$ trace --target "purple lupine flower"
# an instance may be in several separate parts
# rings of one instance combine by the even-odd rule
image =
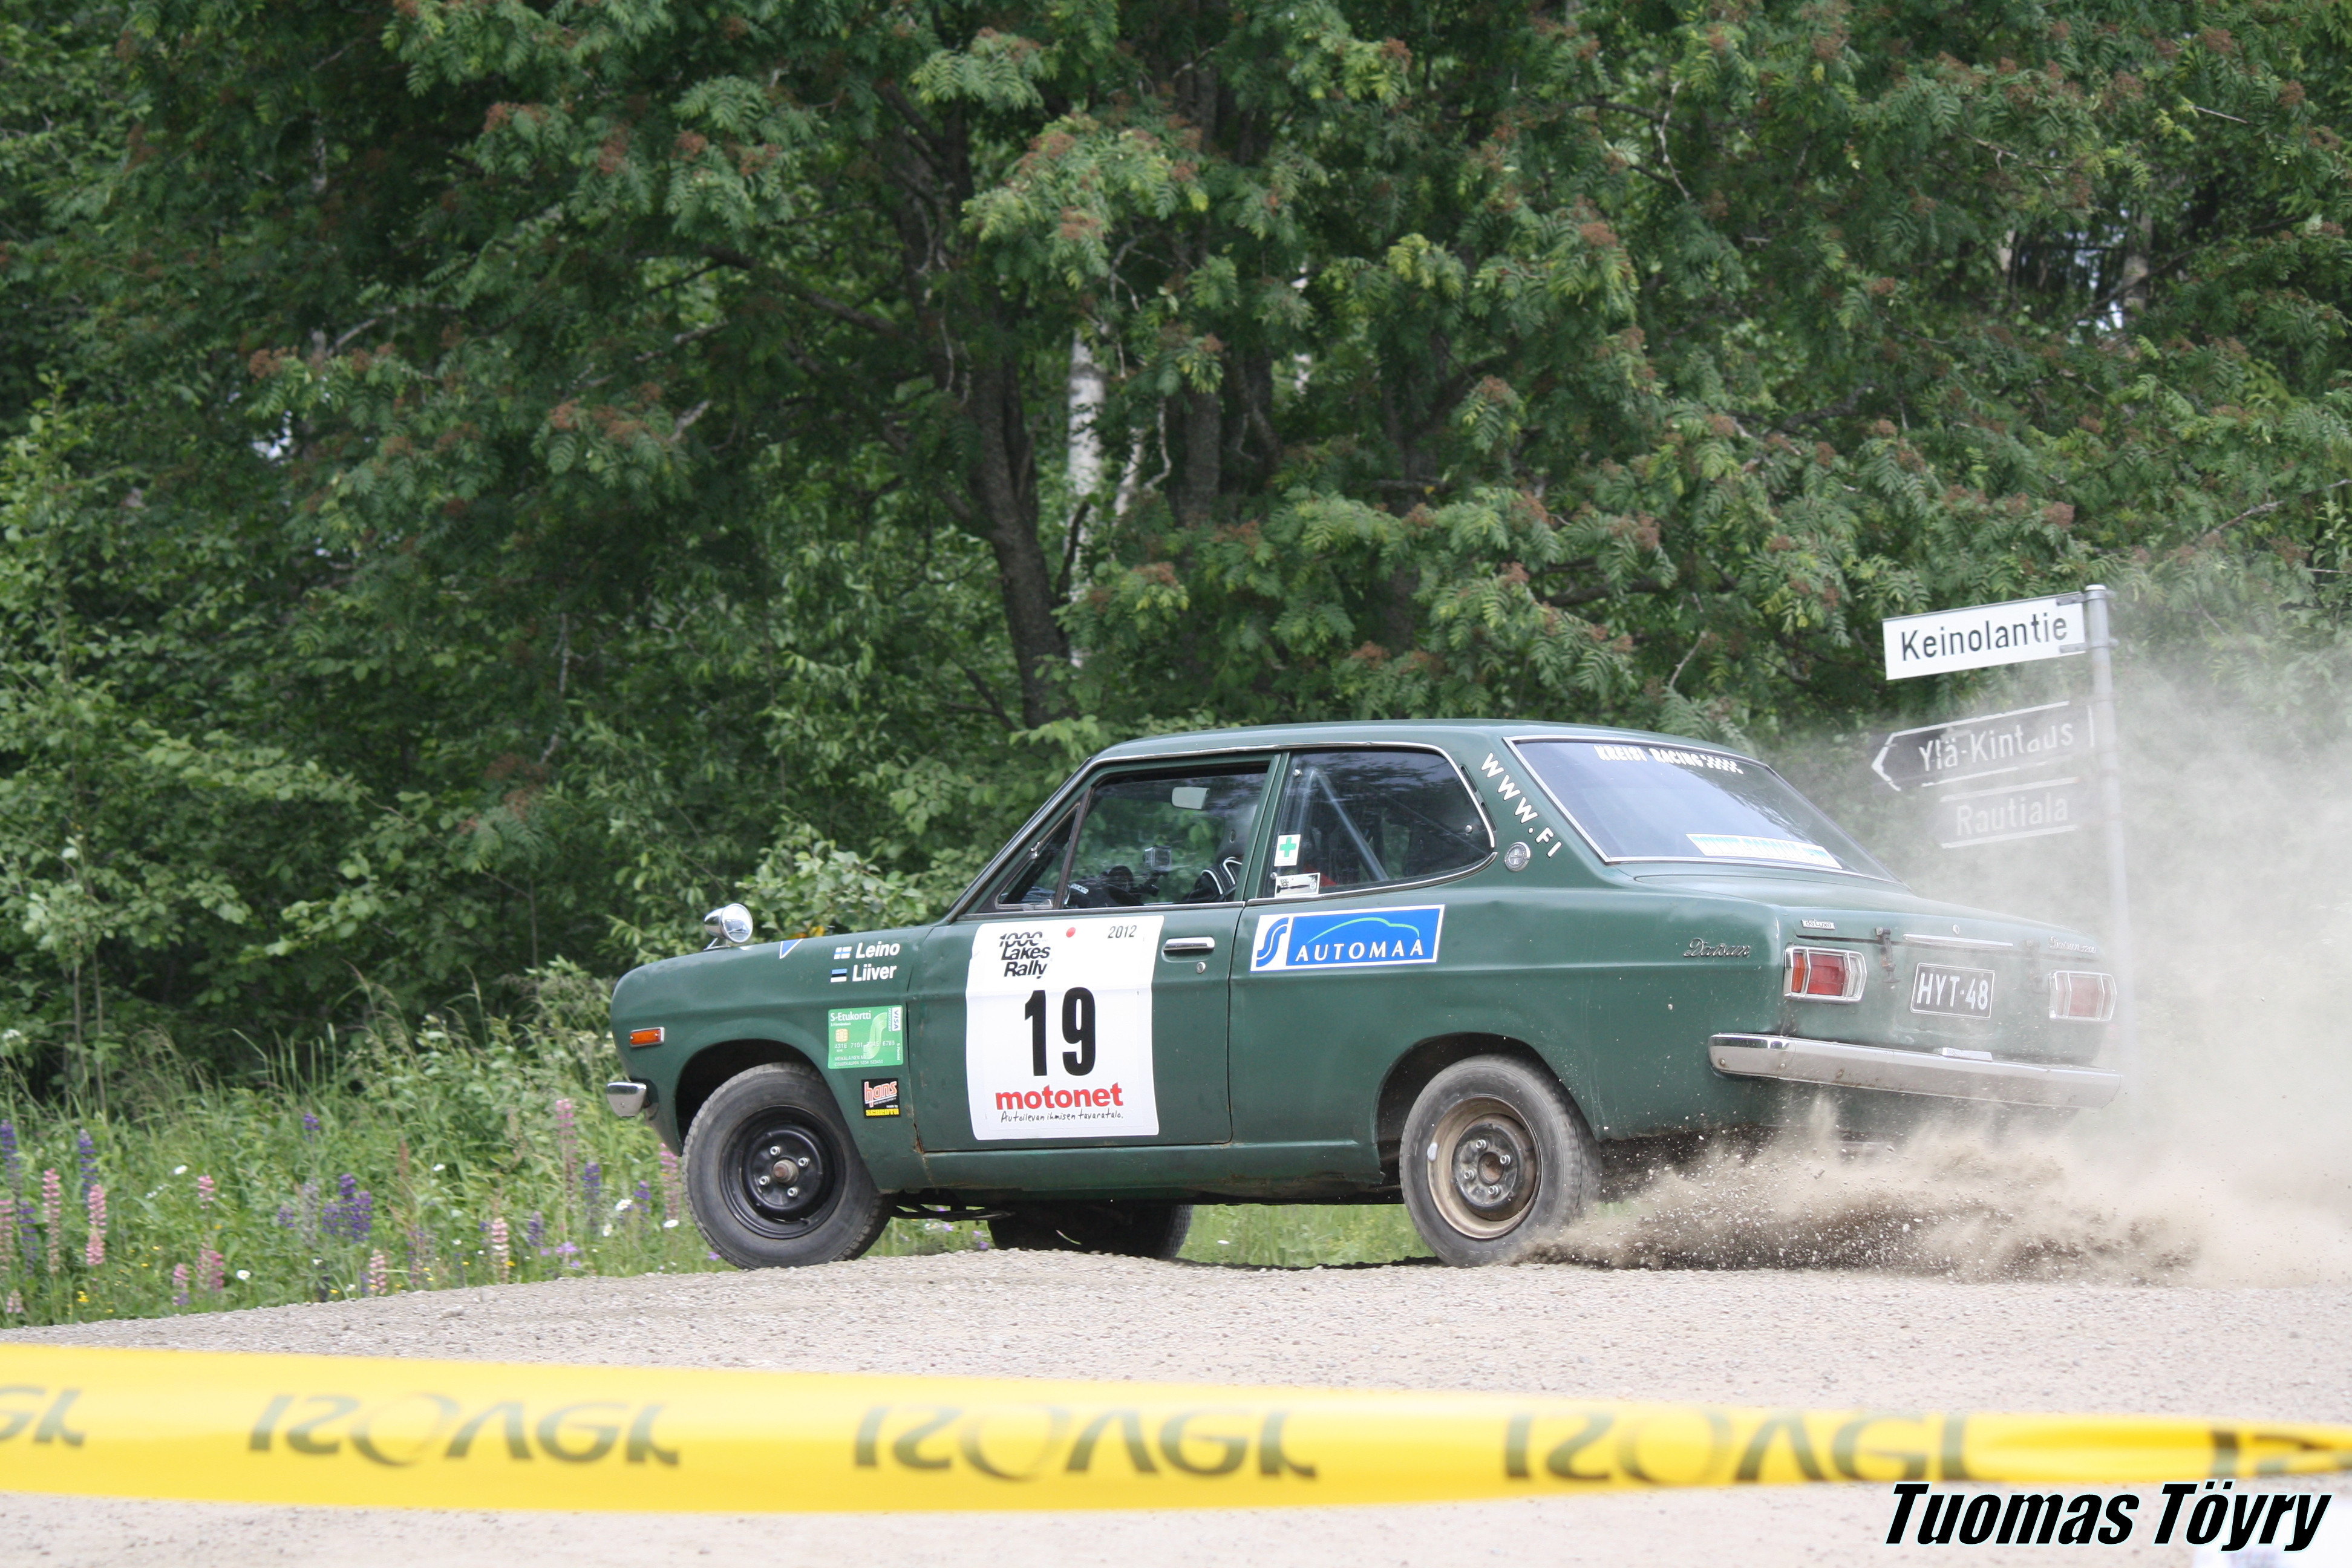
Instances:
[[[351,1239],[363,1244],[370,1238],[373,1226],[373,1192],[362,1188],[347,1206],[346,1216],[347,1230]]]
[[[62,1266],[63,1198],[61,1178],[54,1168],[45,1168],[42,1174],[42,1193],[41,1214],[43,1227],[46,1234],[47,1271],[53,1276],[60,1272]]]
[[[85,1130],[80,1130],[77,1141],[77,1150],[79,1166],[81,1194],[85,1198],[91,1188],[98,1184],[99,1174],[97,1152],[93,1137]]]
[[[278,1209],[276,1215],[277,1223],[283,1228],[295,1228],[297,1225],[297,1215],[293,1206],[281,1205]]]
[[[305,1111],[301,1117],[302,1134],[305,1142],[314,1141],[320,1132],[321,1124],[319,1117],[314,1112]]]
[[[652,1192],[650,1184],[640,1179],[635,1184],[634,1194],[636,1220],[641,1225],[649,1226],[654,1223],[652,1214]]]
[[[527,1217],[525,1230],[527,1244],[534,1249],[543,1247],[545,1230],[542,1215],[538,1211],[533,1211]]]
[[[567,1268],[576,1269],[582,1267],[579,1258],[580,1248],[576,1244],[567,1241],[560,1244],[553,1249],[555,1255],[562,1259],[562,1266]]]
[[[583,1168],[582,1185],[583,1204],[590,1233],[594,1233],[601,1219],[603,1172],[600,1163],[591,1161]]]
[[[16,1129],[12,1121],[0,1121],[0,1172],[4,1172],[8,1184],[12,1187],[20,1187],[23,1182]]]

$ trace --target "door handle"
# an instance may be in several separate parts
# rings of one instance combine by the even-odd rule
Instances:
[[[1171,938],[1164,942],[1161,950],[1163,956],[1172,957],[1213,952],[1216,946],[1215,938],[1207,936]]]

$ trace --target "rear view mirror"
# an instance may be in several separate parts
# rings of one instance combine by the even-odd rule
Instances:
[[[1204,809],[1208,792],[1205,785],[1178,785],[1171,790],[1171,804],[1180,809],[1196,811]]]

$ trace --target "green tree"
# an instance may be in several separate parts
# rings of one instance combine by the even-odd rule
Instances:
[[[226,1038],[333,1016],[354,974],[424,997],[571,957],[604,969],[672,946],[731,888],[776,925],[899,918],[950,888],[1072,757],[1113,736],[1202,721],[1451,711],[1604,720],[1769,741],[1778,727],[1937,700],[1937,682],[1883,689],[1870,624],[1887,613],[2118,580],[2144,626],[2247,671],[2291,655],[2298,715],[2337,722],[2347,462],[2347,32],[2333,11],[2254,4],[1595,4],[1537,10],[1473,5],[739,4],[149,0],[123,9],[28,0],[5,38],[17,105],[0,126],[0,396],[10,430],[0,858],[28,915],[5,950],[30,1034],[90,1050],[92,1007]]]

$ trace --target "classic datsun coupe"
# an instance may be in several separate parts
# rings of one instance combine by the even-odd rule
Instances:
[[[986,1218],[999,1245],[1173,1256],[1196,1202],[1402,1202],[1429,1247],[1454,1265],[1512,1261],[1561,1231],[1601,1190],[1700,1138],[1802,1121],[1823,1099],[1851,1136],[1885,1136],[1955,1100],[2063,1109],[2105,1104],[2119,1080],[2096,1066],[2116,989],[2084,935],[1917,898],[1765,764],[1714,745],[1654,734],[1559,725],[1459,721],[1321,724],[1176,735],[1111,747],[1065,784],[936,924],[759,943],[740,905],[714,912],[710,950],[636,969],[618,984],[612,1019],[627,1075],[607,1089],[616,1113],[647,1114],[683,1159],[691,1206],[714,1249],[742,1267],[814,1264],[857,1256],[894,1214]]]

